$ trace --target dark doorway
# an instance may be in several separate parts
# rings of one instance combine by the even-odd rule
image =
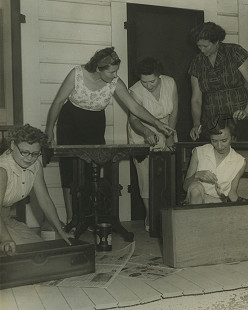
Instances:
[[[129,87],[133,85],[137,80],[134,72],[135,64],[144,58],[149,56],[154,57],[160,60],[164,66],[165,74],[174,78],[178,87],[179,106],[177,130],[179,141],[190,141],[189,133],[192,124],[190,103],[191,93],[190,77],[187,72],[191,61],[194,56],[198,51],[189,41],[189,33],[192,27],[204,21],[204,11],[163,7],[157,6],[133,4],[127,4],[127,23],[126,23],[128,43],[128,69],[129,75],[128,79]],[[131,216],[133,220],[143,218],[144,212],[142,203],[137,186],[137,176],[133,165],[131,163],[131,184],[132,192],[131,197],[132,211]]]

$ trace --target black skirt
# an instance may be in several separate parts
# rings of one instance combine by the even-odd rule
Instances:
[[[58,145],[86,145],[105,144],[105,139],[104,137],[106,125],[105,111],[91,111],[82,109],[75,106],[68,100],[63,106],[59,115],[57,126],[57,141]],[[72,158],[61,158],[59,162],[61,178],[61,183],[63,188],[70,188],[72,184],[73,180],[73,162]]]

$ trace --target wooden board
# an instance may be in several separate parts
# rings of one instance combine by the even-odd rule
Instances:
[[[217,264],[223,263],[248,260],[248,226],[247,222],[248,214],[248,205],[242,205],[214,206],[210,204],[208,206],[204,205],[204,207],[181,208],[162,210],[163,232],[163,253],[164,263],[169,266],[182,268],[181,267]]]

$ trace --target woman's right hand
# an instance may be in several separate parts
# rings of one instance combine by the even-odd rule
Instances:
[[[199,126],[195,126],[191,129],[190,134],[191,139],[194,141],[197,141],[195,140],[199,139],[201,131],[201,125]]]
[[[16,245],[14,241],[12,240],[7,240],[0,243],[0,250],[6,254],[10,256],[13,256],[15,254],[16,250]]]
[[[175,133],[176,131],[174,129],[167,125],[157,119],[155,123],[155,125],[158,129],[160,131],[166,136],[169,136]]]
[[[202,182],[210,183],[211,184],[215,184],[218,180],[215,174],[212,172],[208,170],[204,170],[200,171],[197,171],[195,174],[195,178]]]

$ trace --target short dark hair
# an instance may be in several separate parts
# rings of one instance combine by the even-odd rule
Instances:
[[[151,57],[147,57],[142,60],[136,65],[136,69],[135,70],[136,74],[140,79],[141,75],[149,75],[154,74],[157,76],[161,75],[163,72],[163,66],[161,62],[156,59]]]
[[[95,73],[98,67],[100,71],[102,71],[108,69],[110,65],[119,65],[121,61],[118,56],[114,51],[114,47],[109,47],[96,51],[95,54],[91,57],[90,61],[85,64],[85,69],[89,72],[93,73],[94,71]],[[112,62],[103,66],[99,67],[99,62],[104,59],[104,58],[112,55],[114,52],[117,57],[114,58]]]
[[[236,123],[233,118],[232,115],[226,114],[218,114],[212,121],[208,122],[207,129],[208,136],[211,137],[211,135],[219,135],[223,129],[228,128],[232,137],[236,137],[237,133],[237,128]]]
[[[190,35],[191,39],[195,44],[200,40],[207,40],[213,43],[217,42],[218,41],[222,41],[225,39],[226,33],[224,29],[220,26],[212,22],[207,22],[198,25],[191,30]]]
[[[30,126],[29,124],[24,124],[26,125],[16,127],[11,131],[9,132],[7,142],[8,140],[8,143],[9,147],[12,140],[17,145],[22,142],[27,142],[28,144],[39,143],[42,149],[43,148],[48,147],[48,138],[46,134],[39,129],[35,127]]]

